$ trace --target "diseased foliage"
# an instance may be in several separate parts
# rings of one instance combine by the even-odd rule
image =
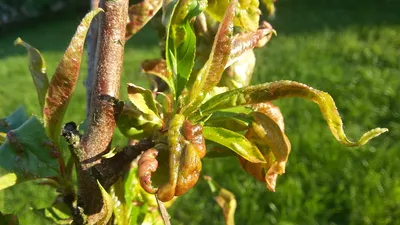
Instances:
[[[150,146],[137,144],[137,149],[138,160],[126,162],[118,173],[123,175],[109,184],[107,177],[96,174],[97,189],[101,192],[104,214],[96,223],[107,224],[112,217],[116,225],[128,224],[163,223],[160,214],[155,210],[158,200],[170,205],[176,197],[185,193],[195,185],[201,176],[202,158],[207,157],[214,158],[230,156],[236,156],[244,170],[257,179],[266,183],[266,188],[274,192],[277,187],[277,178],[284,173],[291,149],[290,141],[285,133],[284,119],[279,108],[270,102],[282,98],[299,97],[316,103],[336,140],[346,146],[361,146],[388,129],[377,128],[367,132],[357,141],[350,141],[345,135],[341,118],[332,97],[327,93],[297,82],[285,80],[249,86],[255,62],[253,48],[265,46],[275,32],[267,22],[260,22],[259,0],[237,1],[174,0],[170,1],[147,0],[130,7],[125,39],[128,39],[137,32],[163,7],[162,21],[165,27],[165,58],[142,61],[142,72],[151,76],[155,84],[153,89],[148,89],[129,82],[127,89],[129,101],[124,101],[108,96],[101,96],[106,104],[111,104],[115,109],[115,119],[120,132],[130,140],[150,141]],[[8,117],[0,120],[0,191],[5,191],[23,181],[38,179],[60,191],[59,198],[63,200],[47,210],[58,210],[60,214],[53,213],[41,214],[41,220],[68,224],[72,222],[91,223],[77,203],[80,196],[76,196],[72,177],[73,163],[80,169],[79,157],[79,143],[81,134],[76,130],[76,125],[69,123],[62,130],[63,117],[77,82],[84,40],[91,21],[102,10],[98,9],[89,13],[83,20],[65,53],[51,81],[47,80],[45,62],[39,51],[18,38],[16,44],[23,45],[28,51],[31,72],[37,91],[40,105],[43,109],[43,124],[35,115],[29,118],[22,107]],[[234,224],[235,198],[233,194],[216,183],[209,177],[205,177],[211,190],[224,213],[226,224]],[[16,208],[5,213],[18,215],[20,224],[27,224],[23,217],[29,214],[39,215],[43,210],[35,208]],[[99,154],[105,164],[123,154],[127,154],[124,149],[117,147]],[[273,1],[263,1],[269,13],[274,13]],[[61,131],[69,144],[69,148],[62,144],[60,136]],[[157,87],[167,84],[168,90],[161,92]],[[73,157],[68,155],[70,149]]]

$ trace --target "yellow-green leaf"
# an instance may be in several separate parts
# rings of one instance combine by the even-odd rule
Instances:
[[[203,177],[207,182],[211,190],[214,195],[214,198],[218,205],[222,208],[225,220],[225,224],[228,225],[234,225],[234,216],[237,205],[236,199],[234,194],[226,189],[221,187],[221,186],[214,181],[211,177],[207,176]]]
[[[15,45],[19,45],[23,46],[27,50],[29,59],[29,68],[37,93],[40,106],[41,109],[43,109],[46,93],[49,85],[49,81],[46,72],[46,65],[44,57],[41,54],[38,50],[22,40],[21,38],[17,38],[14,43]]]
[[[255,144],[252,143],[248,140],[242,135],[232,131],[223,128],[217,127],[203,127],[203,132],[205,139],[210,140],[214,142],[224,146],[230,149],[247,160],[251,162],[258,163],[264,163],[265,161],[264,157]]]
[[[255,31],[258,27],[261,12],[258,7],[259,5],[259,0],[239,0],[238,4],[236,7],[236,11],[234,21],[235,26],[239,26],[245,30]],[[208,6],[206,10],[215,20],[220,21],[222,20],[224,13],[224,8],[225,10],[230,2],[229,0],[208,0]]]
[[[0,191],[4,189],[12,186],[16,184],[17,182],[17,177],[15,173],[6,173],[8,174],[1,175],[0,178]]]
[[[106,213],[102,219],[100,219],[98,223],[101,224],[107,224],[107,223],[110,219],[113,213],[114,206],[114,202],[112,198],[102,186],[99,181],[97,181],[99,189],[100,189],[102,195],[103,201],[103,206],[105,209]]]

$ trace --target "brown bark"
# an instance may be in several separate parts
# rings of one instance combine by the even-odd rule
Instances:
[[[78,156],[79,162],[77,166],[78,172],[78,206],[82,207],[88,217],[86,221],[90,224],[102,224],[98,222],[104,218],[106,214],[100,190],[97,184],[98,179],[104,188],[108,189],[110,184],[104,185],[105,175],[110,173],[109,169],[101,156],[108,152],[116,124],[114,114],[115,114],[113,104],[106,99],[119,98],[120,78],[122,67],[124,50],[126,23],[129,0],[101,0],[100,7],[104,9],[105,13],[100,16],[99,20],[100,34],[99,38],[98,59],[96,71],[96,76],[94,80],[88,116],[88,128],[81,140],[80,145],[81,151]]]

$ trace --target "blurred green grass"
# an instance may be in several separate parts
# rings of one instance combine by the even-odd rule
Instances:
[[[257,50],[257,65],[252,83],[266,82],[284,79],[295,80],[327,92],[333,96],[344,121],[346,131],[351,139],[359,138],[362,133],[377,126],[389,128],[390,132],[359,148],[344,148],[335,141],[315,104],[301,99],[288,99],[276,101],[285,117],[287,134],[293,145],[286,173],[278,179],[277,189],[275,193],[268,192],[263,184],[258,182],[242,171],[236,159],[203,159],[203,174],[212,176],[216,181],[236,195],[238,203],[236,215],[236,224],[302,224],[306,225],[321,224],[400,224],[400,127],[400,105],[399,101],[400,79],[400,15],[397,10],[400,4],[393,0],[371,1],[354,1],[279,0],[277,4],[277,14],[274,20],[269,20],[278,33],[265,48]],[[2,36],[0,40],[0,115],[8,115],[21,103],[30,112],[39,114],[35,92],[28,70],[25,49],[12,47],[13,40],[19,36],[42,51],[47,61],[49,75],[53,73],[79,21],[78,17],[74,19],[47,22]],[[179,198],[170,210],[173,224],[224,224],[221,210],[214,201],[204,181],[200,181],[189,193]],[[121,88],[122,96],[126,96],[125,83],[132,82],[145,85],[145,78],[139,76],[139,64],[142,59],[159,57],[154,31],[147,27],[129,42],[127,47]],[[81,69],[81,77],[66,117],[66,121],[82,121],[84,114],[84,89],[82,84],[87,67],[85,63]],[[119,143],[123,140],[118,135]]]

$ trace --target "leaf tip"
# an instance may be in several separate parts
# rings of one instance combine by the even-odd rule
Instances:
[[[19,37],[14,41],[14,45],[16,46],[21,45],[23,46],[24,45],[24,41]]]

